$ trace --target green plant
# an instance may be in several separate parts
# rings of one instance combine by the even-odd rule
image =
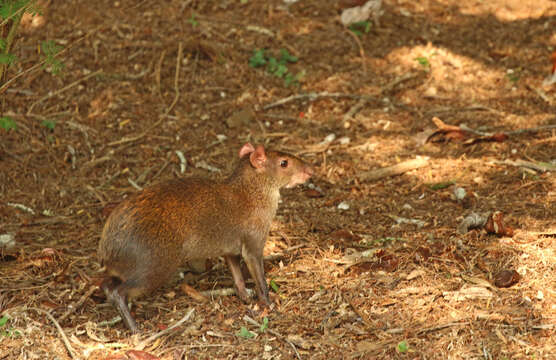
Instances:
[[[251,332],[245,327],[242,326],[240,330],[237,334],[237,336],[242,337],[246,339],[250,339],[256,336],[255,335],[255,334]]]
[[[510,82],[514,83],[515,84],[520,78],[520,73],[519,69],[515,70],[509,69],[506,75],[506,76]]]
[[[37,4],[37,0],[0,0],[0,93],[3,92],[11,81],[7,79],[7,69],[18,60],[13,50],[16,38],[23,15],[27,13],[33,16],[40,14],[40,10]],[[52,41],[44,41],[39,48],[43,68],[49,66],[53,74],[58,74],[63,67],[63,63],[55,57],[61,52],[62,47],[56,44]],[[37,68],[35,64],[31,69]],[[27,71],[22,72],[27,74]]]
[[[0,117],[0,128],[4,128],[2,129],[7,130],[13,129],[15,130],[17,129],[17,125],[13,119],[9,117],[5,116],[4,117]]]
[[[54,130],[56,123],[55,121],[47,120],[43,120],[41,123],[41,125],[52,131],[53,130]]]
[[[21,332],[18,330],[16,330],[12,327],[8,327],[6,326],[9,320],[9,316],[3,315],[5,316],[0,317],[0,337],[17,337],[21,335]]]
[[[278,293],[279,289],[279,288],[278,284],[273,280],[275,279],[271,279],[270,284],[270,288],[276,293]]]
[[[428,59],[425,57],[418,57],[414,59],[421,65],[421,66],[425,68],[429,68],[430,67],[430,63]]]
[[[58,75],[61,71],[63,69],[64,65],[60,60],[55,57],[64,47],[57,45],[54,41],[50,40],[42,42],[41,47],[42,52],[43,68],[50,66],[51,71],[54,75]]]
[[[195,27],[198,25],[198,21],[195,18],[195,14],[192,14],[190,18],[187,21],[193,26],[191,27]]]
[[[263,320],[263,322],[260,327],[260,332],[265,332],[265,331],[268,327],[268,323],[269,321],[267,317],[264,317]]]
[[[284,79],[284,83],[288,87],[293,84],[299,84],[299,81],[305,76],[305,71],[303,70],[296,74],[294,74],[289,71],[288,64],[295,63],[299,60],[297,57],[291,54],[285,49],[281,49],[279,57],[266,54],[265,49],[255,49],[252,56],[249,59],[249,66],[255,68],[266,66],[266,72],[276,77]]]
[[[398,343],[397,348],[398,352],[403,353],[404,353],[408,352],[409,348],[409,346],[405,340]]]
[[[363,33],[369,33],[372,23],[369,21],[360,21],[362,22],[357,22],[350,25],[348,28],[352,32],[359,37],[363,35]]]

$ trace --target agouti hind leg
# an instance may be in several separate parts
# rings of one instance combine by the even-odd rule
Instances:
[[[126,288],[120,281],[113,278],[109,278],[104,280],[101,286],[106,296],[109,301],[118,311],[125,325],[129,328],[132,333],[137,333],[138,329],[135,321],[129,310],[127,303]]]
[[[243,302],[248,303],[249,301],[249,297],[246,290],[245,281],[243,277],[240,265],[240,255],[228,255],[224,257],[232,275],[234,281],[234,285],[237,293],[240,298]]]

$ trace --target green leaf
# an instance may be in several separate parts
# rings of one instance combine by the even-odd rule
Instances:
[[[242,337],[248,339],[252,338],[256,335],[254,333],[250,332],[247,328],[243,327],[242,326],[240,330],[237,334],[237,336]]]
[[[297,57],[292,55],[285,49],[281,49],[280,52],[280,60],[287,62],[289,62],[294,63],[298,61],[298,59]]]
[[[249,60],[249,66],[255,68],[265,65],[267,62],[264,55],[264,49],[255,49],[253,54]]]
[[[0,128],[4,128],[2,129],[7,130],[13,129],[15,130],[17,129],[17,125],[15,121],[12,118],[8,117],[0,117]],[[0,321],[1,324],[1,320],[4,318],[1,318]]]
[[[59,74],[64,67],[64,64],[60,60],[55,57],[64,47],[57,45],[54,41],[50,40],[48,41],[43,41],[41,44],[41,50],[43,54],[42,58],[46,62],[43,64],[43,68],[50,66],[51,72],[55,75]]]
[[[442,182],[430,184],[425,184],[432,190],[439,190],[444,189],[450,186],[455,184],[455,181],[445,181],[447,182]]]
[[[426,57],[418,57],[414,59],[418,62],[418,63],[424,67],[428,67],[431,65]]]
[[[263,323],[261,325],[260,330],[261,332],[265,332],[265,331],[268,327],[268,323],[269,321],[267,317],[264,317],[263,319]]]
[[[357,22],[352,24],[348,27],[350,31],[351,31],[356,35],[359,37],[362,36],[363,32],[367,34],[370,30],[371,26],[371,22],[369,21],[360,21],[362,22]]]
[[[0,327],[1,327],[5,326],[9,319],[8,317],[4,315],[0,319]]]
[[[192,27],[196,27],[198,25],[198,21],[195,18],[195,14],[192,14],[190,18],[189,20],[188,18],[188,22],[191,23]]]
[[[0,17],[2,17],[2,19],[6,19],[12,16],[19,10],[23,7],[27,5],[31,0],[3,0],[0,4]],[[22,15],[21,12],[20,15]]]
[[[0,64],[5,64],[10,65],[14,62],[16,61],[16,56],[12,54],[0,54]]]
[[[279,289],[279,287],[275,281],[273,280],[275,279],[271,279],[270,284],[271,289],[275,292],[278,293]]]
[[[278,66],[278,62],[275,57],[270,57],[268,60],[267,71],[271,73],[274,73],[276,70]]]
[[[406,353],[409,349],[409,347],[406,341],[405,340],[398,343],[397,348],[398,352],[402,353]]]
[[[282,78],[288,71],[287,65],[279,64],[276,68],[274,72],[273,72],[276,77]]]
[[[56,122],[54,121],[47,120],[43,120],[41,123],[43,126],[50,130],[54,130],[55,126],[56,126]]]
[[[0,38],[0,50],[4,50],[6,46],[6,40],[2,38]]]

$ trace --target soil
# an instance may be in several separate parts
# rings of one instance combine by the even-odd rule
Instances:
[[[556,183],[554,167],[556,158],[556,88],[542,87],[543,79],[551,72],[550,54],[556,47],[556,1],[384,0],[379,22],[350,31],[340,24],[341,10],[364,2],[303,0],[287,6],[283,1],[75,0],[44,2],[40,20],[23,23],[14,49],[19,61],[9,69],[7,80],[14,79],[0,96],[0,114],[14,120],[18,129],[0,129],[0,236],[16,243],[0,251],[0,359],[148,359],[363,359],[548,359],[554,357],[556,313]],[[220,259],[212,259],[208,270],[199,274],[187,271],[159,291],[134,301],[132,309],[142,333],[132,337],[97,286],[101,277],[96,251],[102,226],[115,203],[155,182],[184,176],[221,177],[232,171],[240,146],[248,141],[297,154],[315,166],[314,188],[286,189],[266,246],[265,272],[273,287],[271,311],[255,303],[245,305],[235,296],[210,296],[206,301],[190,295],[198,291],[232,288],[231,276]],[[297,59],[285,64],[292,75],[305,73],[287,87],[285,79],[248,64],[256,49],[265,49],[266,59],[280,59],[282,48]],[[65,67],[59,76],[40,66],[21,74],[41,61],[37,45],[51,39],[66,49],[59,57]],[[422,157],[425,166],[372,180],[372,171]],[[493,225],[461,230],[461,222],[470,215],[487,216],[497,211],[503,218]],[[181,320],[193,308],[193,314],[181,325],[141,345],[142,341]],[[266,331],[248,321],[247,317],[267,326]],[[483,133],[463,131],[462,124]]]

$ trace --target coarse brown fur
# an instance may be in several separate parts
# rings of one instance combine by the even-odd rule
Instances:
[[[312,169],[294,156],[275,151],[266,151],[260,146],[255,149],[248,143],[240,151],[241,158],[234,172],[224,182],[195,178],[172,180],[149,187],[125,200],[112,211],[104,227],[99,245],[99,259],[106,268],[106,277],[103,286],[108,298],[118,309],[127,325],[132,331],[136,331],[136,326],[125,303],[128,299],[148,293],[163,285],[186,261],[224,256],[230,268],[238,294],[245,302],[248,298],[239,266],[240,256],[244,259],[255,282],[258,296],[262,300],[268,302],[268,292],[262,264],[262,253],[271,222],[277,210],[280,188],[286,186],[290,187],[306,181],[312,174]],[[287,167],[282,166],[283,161],[287,161]]]

